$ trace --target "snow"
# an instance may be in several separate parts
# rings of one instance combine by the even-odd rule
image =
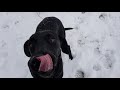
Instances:
[[[120,47],[119,49],[120,43],[120,13],[118,12],[84,12],[86,13],[78,12],[0,12],[0,78],[32,78],[31,74],[27,65],[29,58],[25,56],[23,49],[23,45],[26,40],[35,32],[37,26],[42,19],[49,16],[54,16],[60,19],[65,27],[70,27],[74,28],[74,29],[70,31],[66,31],[66,38],[68,42],[68,43],[71,47],[71,49],[74,59],[72,60],[69,59],[68,55],[62,53],[63,65],[64,70],[64,74],[63,78],[119,78],[120,76]]]

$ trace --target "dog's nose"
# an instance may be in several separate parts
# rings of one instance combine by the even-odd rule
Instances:
[[[40,51],[36,53],[35,56],[36,57],[41,56],[46,54],[46,52],[44,51]]]

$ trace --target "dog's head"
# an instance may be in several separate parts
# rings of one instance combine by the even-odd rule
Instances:
[[[30,70],[33,77],[44,78],[48,78],[53,77],[54,73],[55,73],[55,69],[57,66],[58,61],[61,53],[60,41],[58,35],[55,33],[49,30],[44,30],[46,31],[41,31],[37,32],[30,37],[30,39],[25,42],[24,47],[24,51],[26,55],[26,56],[30,57],[30,61],[29,59],[28,64]]]

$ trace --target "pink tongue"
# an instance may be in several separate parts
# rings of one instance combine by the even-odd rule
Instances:
[[[39,70],[37,71],[41,71],[46,72],[53,69],[53,64],[51,56],[49,54],[45,54],[47,55],[44,55],[36,58],[42,63],[40,63]]]

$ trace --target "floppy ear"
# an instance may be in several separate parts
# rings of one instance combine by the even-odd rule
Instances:
[[[26,56],[30,57],[31,55],[29,49],[29,45],[30,43],[28,39],[24,44],[24,52]]]

